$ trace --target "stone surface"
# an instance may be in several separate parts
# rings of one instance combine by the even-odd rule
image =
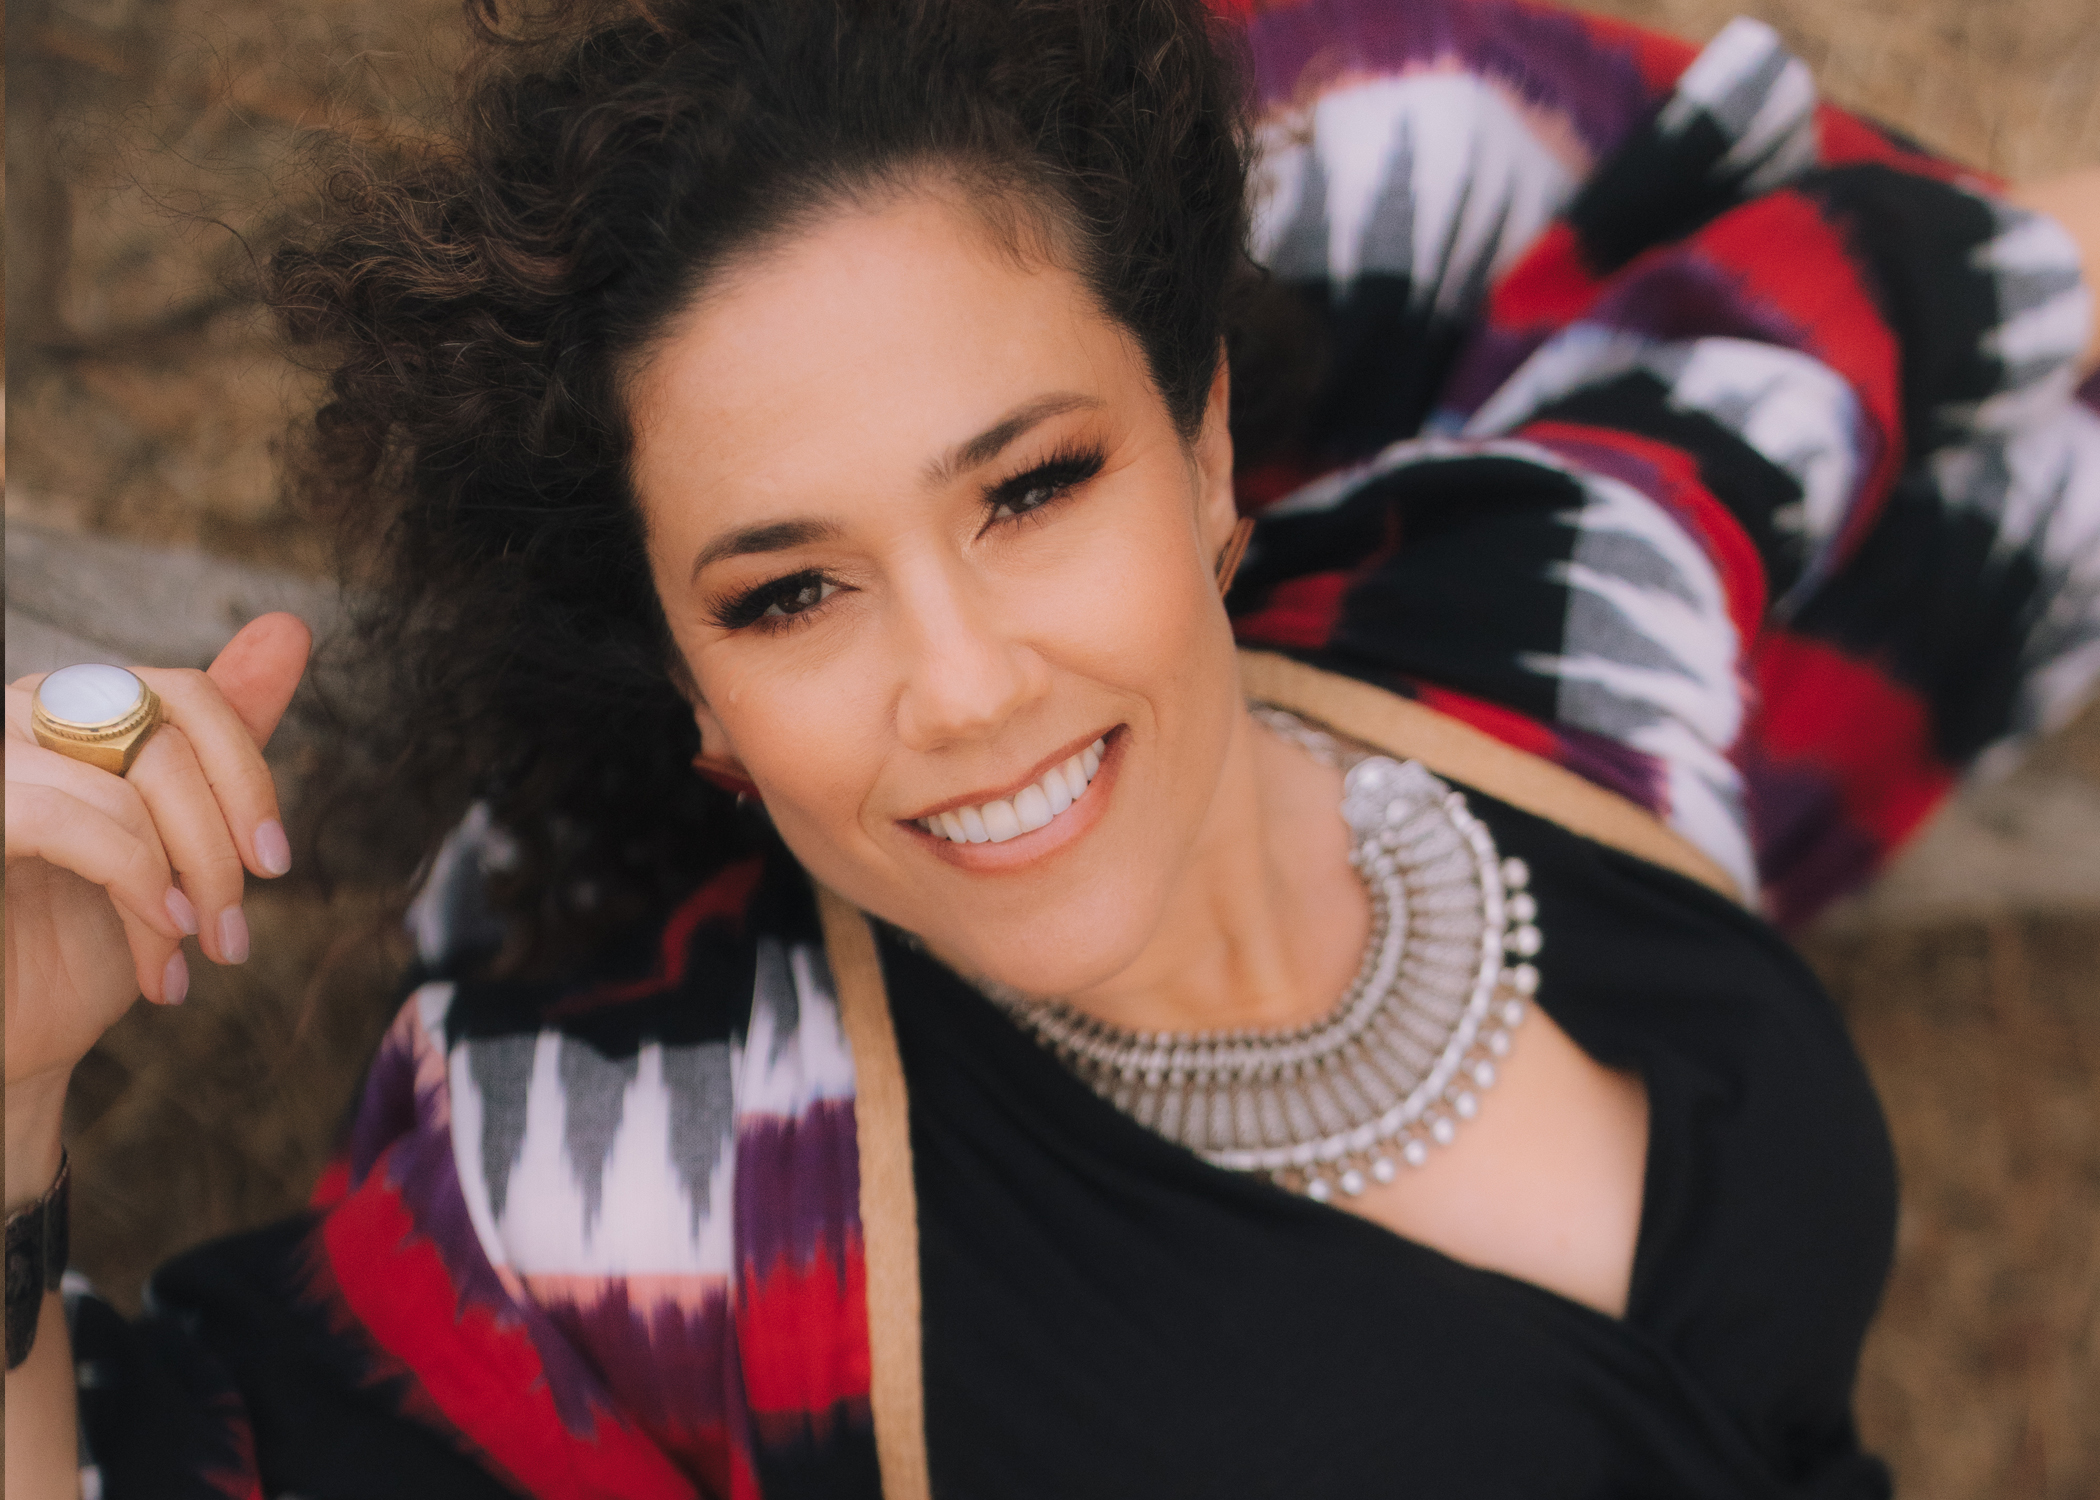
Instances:
[[[108,647],[56,628],[37,618],[9,607],[5,612],[5,678],[10,684],[28,673],[48,671],[64,665],[83,662],[106,662],[113,665],[146,664],[135,654],[121,654]]]
[[[322,190],[332,164],[385,138],[424,139],[465,35],[458,0],[20,0],[10,6],[7,257],[11,444],[7,515],[157,542],[185,543],[319,573],[326,555],[282,499],[278,460],[286,428],[313,402],[314,380],[284,354],[256,296],[270,248]]]
[[[1810,940],[1807,953],[1841,1005],[1876,1085],[1894,1137],[1902,1194],[1895,1269],[1865,1350],[1856,1401],[1862,1433],[1895,1467],[1895,1495],[1921,1500],[2095,1500],[2100,1488],[2100,1107],[2100,914],[1914,923]]]
[[[1894,925],[1924,925],[1952,919],[1987,918],[2020,912],[2100,911],[2100,782],[2069,772],[2029,766],[1998,783],[1970,787],[1952,800],[1872,887],[1831,910],[1819,924],[1833,934]]]
[[[5,667],[7,680],[85,660],[172,667],[205,667],[242,624],[268,611],[286,610],[299,615],[322,636],[341,616],[337,589],[285,572],[212,557],[190,548],[170,548],[89,535],[74,535],[11,520],[5,538],[7,605]]]

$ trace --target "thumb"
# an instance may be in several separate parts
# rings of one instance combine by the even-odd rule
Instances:
[[[276,612],[259,616],[243,627],[219,653],[206,674],[225,697],[259,747],[267,743],[287,707],[302,676],[312,642],[312,632],[302,620],[290,613]]]

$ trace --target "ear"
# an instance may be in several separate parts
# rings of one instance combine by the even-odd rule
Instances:
[[[734,754],[718,747],[726,745],[720,724],[704,706],[695,706],[695,719],[701,730],[702,750],[691,762],[697,774],[720,789],[742,798],[759,798],[759,791],[741,762]]]
[[[690,700],[692,713],[701,738],[701,754],[710,759],[728,760],[735,758],[726,753],[727,745],[726,731],[719,720],[705,702],[695,697]]]
[[[1233,447],[1229,424],[1230,398],[1230,373],[1222,339],[1218,360],[1192,456],[1198,478],[1197,517],[1205,557],[1215,557],[1227,544],[1239,519],[1233,481]]]
[[[729,747],[725,728],[700,695],[683,658],[674,658],[670,669],[674,684],[689,703],[700,737],[701,749],[691,762],[696,772],[715,786],[740,797],[758,797],[758,791],[742,764]]]

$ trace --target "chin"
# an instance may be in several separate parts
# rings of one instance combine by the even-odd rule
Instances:
[[[1138,942],[1074,954],[1069,947],[1043,948],[1037,953],[987,952],[981,954],[927,937],[928,945],[967,978],[997,985],[1037,999],[1061,998],[1083,993],[1111,981],[1129,966],[1143,946]]]
[[[1077,994],[1113,980],[1139,957],[1158,921],[1160,901],[1151,893],[1134,890],[1118,881],[1116,890],[1096,890],[1085,898],[1053,903],[1016,918],[973,920],[952,910],[918,928],[917,935],[938,955],[968,977],[986,980],[1034,997],[1049,998]]]

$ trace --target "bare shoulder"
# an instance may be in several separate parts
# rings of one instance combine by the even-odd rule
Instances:
[[[1589,1056],[1544,1011],[1535,1007],[1517,1032],[1497,1086],[1449,1148],[1435,1152],[1426,1165],[1339,1203],[1392,1231],[1465,1263],[1523,1279],[1617,1318],[1626,1308],[1645,1187],[1649,1118],[1645,1085],[1636,1074],[1606,1068]]]

